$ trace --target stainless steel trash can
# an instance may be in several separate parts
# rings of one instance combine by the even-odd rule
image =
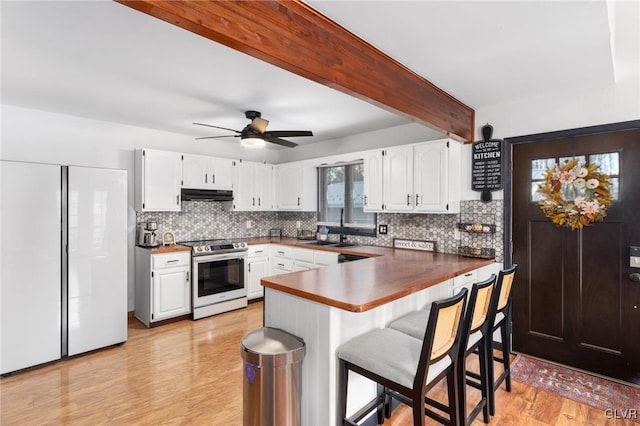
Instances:
[[[299,338],[280,329],[266,327],[252,331],[243,337],[241,345],[241,353],[243,360],[243,426],[300,426],[301,365],[305,351],[305,343]]]

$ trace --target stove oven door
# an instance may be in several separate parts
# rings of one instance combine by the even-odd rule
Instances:
[[[246,272],[246,253],[230,253],[226,254],[203,256],[197,256],[193,258],[193,304],[194,308],[206,306],[213,304],[246,296],[247,291],[245,282]]]

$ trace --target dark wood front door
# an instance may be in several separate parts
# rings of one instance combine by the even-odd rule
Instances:
[[[630,267],[630,246],[640,246],[640,130],[622,131],[564,138],[513,145],[512,179],[513,185],[513,261],[519,265],[513,292],[513,347],[515,351],[627,381],[640,384],[640,283],[631,281],[630,274],[640,273],[640,269]],[[604,220],[578,230],[555,226],[543,213],[535,201],[535,191],[544,171],[556,162],[572,158],[597,164],[612,177],[613,201]]]

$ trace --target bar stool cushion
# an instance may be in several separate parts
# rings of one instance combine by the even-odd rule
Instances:
[[[399,331],[387,328],[375,330],[353,339],[344,344],[337,349],[337,356],[340,358],[408,388],[412,388],[417,369],[423,342]],[[427,376],[427,383],[429,383],[452,363],[450,356],[446,356],[429,366]]]
[[[426,330],[430,313],[430,309],[424,309],[411,312],[395,320],[388,325],[389,328],[396,330],[420,340],[423,340]]]

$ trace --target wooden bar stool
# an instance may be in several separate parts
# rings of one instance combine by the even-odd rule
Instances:
[[[497,291],[499,291],[499,296],[497,299],[495,312],[491,312],[494,317],[490,333],[492,344],[488,345],[488,371],[491,385],[489,395],[489,411],[491,415],[495,415],[495,392],[504,380],[507,392],[511,392],[510,368],[511,338],[511,329],[510,325],[511,315],[511,293],[513,281],[517,267],[517,263],[501,271],[498,276]],[[500,363],[504,366],[504,370],[499,377],[495,378],[494,360]],[[494,341],[494,332],[499,330],[501,342]],[[501,353],[501,357],[494,355],[493,349],[498,349]]]
[[[428,324],[422,339],[417,339],[396,330],[387,328],[374,330],[341,345],[337,350],[339,365],[338,418],[339,424],[352,425],[366,417],[372,410],[377,410],[378,423],[384,423],[383,409],[389,397],[394,398],[412,407],[414,425],[424,426],[426,415],[446,425],[458,425],[458,406],[457,353],[460,340],[461,327],[467,292],[464,288],[460,293],[450,298],[433,302],[429,314]],[[349,418],[346,418],[348,378],[350,370],[378,383],[378,395]],[[427,392],[446,375],[447,381],[449,406],[445,405],[426,397]],[[448,414],[448,419],[440,414],[428,409],[427,404]]]
[[[458,355],[458,364],[459,416],[461,424],[470,424],[482,409],[484,422],[489,423],[488,396],[490,382],[488,373],[487,348],[491,341],[490,332],[493,317],[490,313],[493,301],[497,293],[495,289],[496,275],[492,275],[485,281],[473,284],[467,307],[463,324]],[[391,323],[389,327],[418,338],[424,334],[427,324],[428,310],[419,310],[406,315]],[[480,375],[468,373],[479,380],[478,382],[466,380],[467,373],[465,365],[467,357],[474,352],[479,354]],[[467,416],[466,410],[466,384],[481,390],[481,398]]]

